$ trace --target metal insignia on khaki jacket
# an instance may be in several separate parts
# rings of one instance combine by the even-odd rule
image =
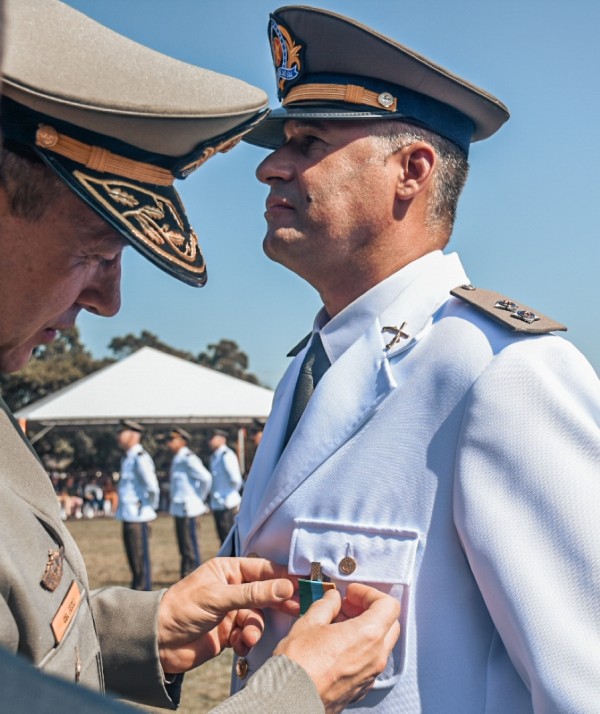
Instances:
[[[135,184],[117,179],[99,179],[75,170],[73,175],[115,218],[144,243],[171,262],[201,274],[205,273],[205,265],[201,260],[198,266],[193,265],[199,256],[198,239],[191,227],[187,237],[180,216],[181,212],[170,200],[159,194]]]
[[[478,288],[470,284],[465,284],[451,290],[450,294],[466,302],[485,314],[492,319],[513,331],[535,334],[542,334],[554,331],[566,331],[567,327],[521,303],[512,300],[495,291]]]
[[[48,559],[43,576],[40,583],[44,588],[52,592],[57,588],[61,580],[63,572],[64,548],[62,545],[58,550],[48,550]]]

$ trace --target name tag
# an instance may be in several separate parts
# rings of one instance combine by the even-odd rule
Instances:
[[[58,645],[61,641],[70,623],[73,619],[77,611],[81,598],[81,594],[77,582],[73,581],[55,616],[52,621],[51,626],[55,639],[55,644]]]

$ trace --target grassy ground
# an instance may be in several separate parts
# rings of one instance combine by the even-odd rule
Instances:
[[[129,586],[130,576],[121,538],[121,524],[109,518],[98,518],[91,520],[68,521],[67,525],[83,554],[87,567],[91,587],[96,588],[111,585]],[[204,714],[227,696],[229,691],[230,670],[232,657],[229,651],[185,676],[181,705],[179,711],[183,714]],[[168,587],[179,578],[179,555],[176,543],[173,520],[170,516],[162,515],[152,525],[151,549],[153,574],[153,587],[157,589]],[[219,544],[212,515],[201,517],[200,537],[202,558],[206,559],[216,554]],[[145,708],[145,711],[156,712],[168,711],[161,709]]]

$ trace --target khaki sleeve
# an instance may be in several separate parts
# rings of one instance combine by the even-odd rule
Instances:
[[[106,689],[118,695],[142,704],[175,710],[179,702],[182,676],[170,685],[166,685],[159,658],[157,642],[157,628],[158,610],[164,591],[140,592],[121,587],[110,587],[93,592],[91,601],[101,649]]]
[[[210,714],[252,714],[256,712],[263,714],[280,714],[284,711],[288,714],[324,714],[325,710],[314,684],[303,668],[285,656],[273,656],[249,679],[245,688],[212,710]]]

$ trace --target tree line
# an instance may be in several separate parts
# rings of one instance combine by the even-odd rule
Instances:
[[[196,354],[173,347],[163,342],[152,332],[143,330],[137,335],[131,333],[112,339],[108,347],[113,356],[96,359],[82,342],[78,329],[74,327],[64,331],[51,343],[37,348],[33,359],[19,372],[7,375],[0,374],[0,393],[10,409],[14,412],[90,374],[132,354],[141,348],[147,346],[217,371],[259,385],[258,377],[248,371],[249,359],[233,340],[222,339],[217,343],[207,345],[206,350]],[[80,473],[112,472],[119,470],[121,455],[116,443],[114,428],[100,427],[75,428],[71,427],[56,427],[34,442],[34,448],[49,471]],[[157,439],[165,430],[165,426],[148,430],[144,440],[146,448],[152,453],[159,471],[167,471],[171,456],[159,444]],[[191,447],[206,461],[208,457],[203,429],[190,425],[188,429],[193,437]]]

